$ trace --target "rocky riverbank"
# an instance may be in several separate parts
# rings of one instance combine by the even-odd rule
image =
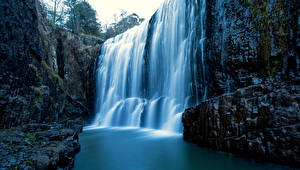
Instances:
[[[60,124],[30,124],[17,127],[9,129],[4,129],[0,130],[0,167],[6,169],[50,169],[65,168],[69,169],[73,167],[74,161],[74,156],[80,149],[80,145],[78,139],[78,135],[82,130],[82,122],[81,118],[76,120],[70,120]]]
[[[286,164],[295,167],[300,167],[300,114],[300,85],[281,83],[273,83],[271,84],[265,84],[255,85],[240,89],[233,93],[225,94],[221,96],[204,101],[196,107],[188,109],[184,112],[182,120],[184,127],[184,139],[191,142],[218,150],[237,153],[254,158],[277,163]]]
[[[91,117],[93,100],[93,72],[95,60],[100,46],[103,41],[96,37],[74,34],[56,26],[48,22],[41,6],[38,0],[15,0],[0,2],[0,69],[0,156],[0,169],[54,169],[60,167],[66,167],[70,169],[74,162],[73,157],[80,147],[77,134],[81,131],[83,124],[82,117],[86,118]]]

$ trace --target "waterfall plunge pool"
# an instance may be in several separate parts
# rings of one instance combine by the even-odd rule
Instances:
[[[85,129],[83,133],[80,136],[81,151],[76,155],[74,169],[77,170],[156,170],[217,170],[221,169],[223,170],[260,169],[264,170],[289,169],[288,167],[242,158],[228,153],[218,152],[208,149],[199,147],[196,145],[188,143],[183,140],[181,135],[164,131],[136,128],[121,128],[109,127],[107,128],[103,128]]]

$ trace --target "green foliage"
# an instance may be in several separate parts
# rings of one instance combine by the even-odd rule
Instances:
[[[246,6],[250,6],[249,0],[245,0],[245,4]]]
[[[276,1],[270,9],[270,4],[269,0],[255,1],[255,3],[251,0],[245,0],[245,4],[250,6],[251,19],[259,33],[258,48],[258,59],[260,70],[261,75],[266,76],[272,76],[276,72],[281,70],[279,69],[283,69],[284,65],[283,61],[286,56],[287,58],[287,35],[285,32],[287,19],[284,10],[283,0]],[[271,52],[274,48],[279,49],[280,53],[275,56],[271,56]],[[275,16],[276,20],[273,20]],[[273,37],[274,41],[271,41]]]
[[[63,82],[64,82],[62,78],[44,61],[43,60],[41,64],[42,66],[42,67],[46,73],[50,76],[50,78],[58,80],[60,86],[63,87]]]
[[[30,144],[28,145],[32,145],[36,140],[36,138],[35,134],[27,133],[25,137],[25,143]]]
[[[42,11],[40,12],[45,12],[46,15],[48,20],[49,21],[57,25],[62,26],[64,25],[65,17],[64,7],[63,0],[48,0],[48,2],[46,3],[42,1],[40,1],[41,7],[42,7]]]
[[[275,65],[280,65],[281,62],[278,60],[274,60],[271,62]]]
[[[254,77],[258,77],[257,73],[255,72],[253,72],[252,75]]]
[[[24,104],[25,102],[26,104],[26,102],[23,97],[17,97],[17,101],[18,101]]]
[[[64,3],[64,4],[67,8],[66,12],[65,12],[68,17],[67,21],[65,25],[66,27],[74,32],[80,33],[79,32],[79,23],[77,15],[78,17],[78,15],[75,8],[76,6],[79,2],[79,0],[65,0]]]
[[[126,11],[122,11],[121,15],[120,13],[121,20],[119,22],[112,24],[112,26],[108,28],[106,34],[107,38],[113,37],[124,32],[133,27],[137,25],[139,25],[145,20],[142,18],[138,18],[140,17],[136,14],[134,13],[129,15],[128,16]]]
[[[97,17],[96,19],[97,14],[95,10],[93,9],[89,3],[85,1],[75,0],[65,0],[64,4],[68,7],[67,8],[66,14],[68,15],[67,23],[66,21],[66,27],[76,33],[81,33],[98,36],[100,35],[101,25],[97,21]]]
[[[36,93],[40,96],[44,95],[43,94],[43,92],[41,88],[39,87],[31,86],[31,87],[34,91]]]
[[[65,19],[64,11],[56,12],[51,8],[49,8],[47,12],[47,15],[48,19],[54,23],[62,26],[64,23],[64,17]]]
[[[100,25],[97,21],[96,15],[96,11],[86,2],[82,2],[76,6],[76,8],[78,11],[79,15],[80,27],[82,32],[86,34],[93,35],[99,35],[100,31]]]

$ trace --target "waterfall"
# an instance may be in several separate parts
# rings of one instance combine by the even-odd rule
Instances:
[[[98,66],[96,72],[96,116],[93,126],[133,126],[167,130],[181,132],[181,115],[185,108],[193,106],[199,102],[199,98],[205,98],[206,94],[206,87],[202,87],[205,82],[204,46],[205,36],[204,21],[205,23],[205,0],[166,0],[149,21],[122,34],[108,40],[104,44],[101,50],[101,54],[98,59]],[[200,76],[203,82],[199,83],[199,74]]]

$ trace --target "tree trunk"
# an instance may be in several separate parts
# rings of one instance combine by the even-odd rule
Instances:
[[[55,25],[56,23],[56,16],[57,4],[57,0],[55,0],[54,3],[54,8],[53,21]]]

